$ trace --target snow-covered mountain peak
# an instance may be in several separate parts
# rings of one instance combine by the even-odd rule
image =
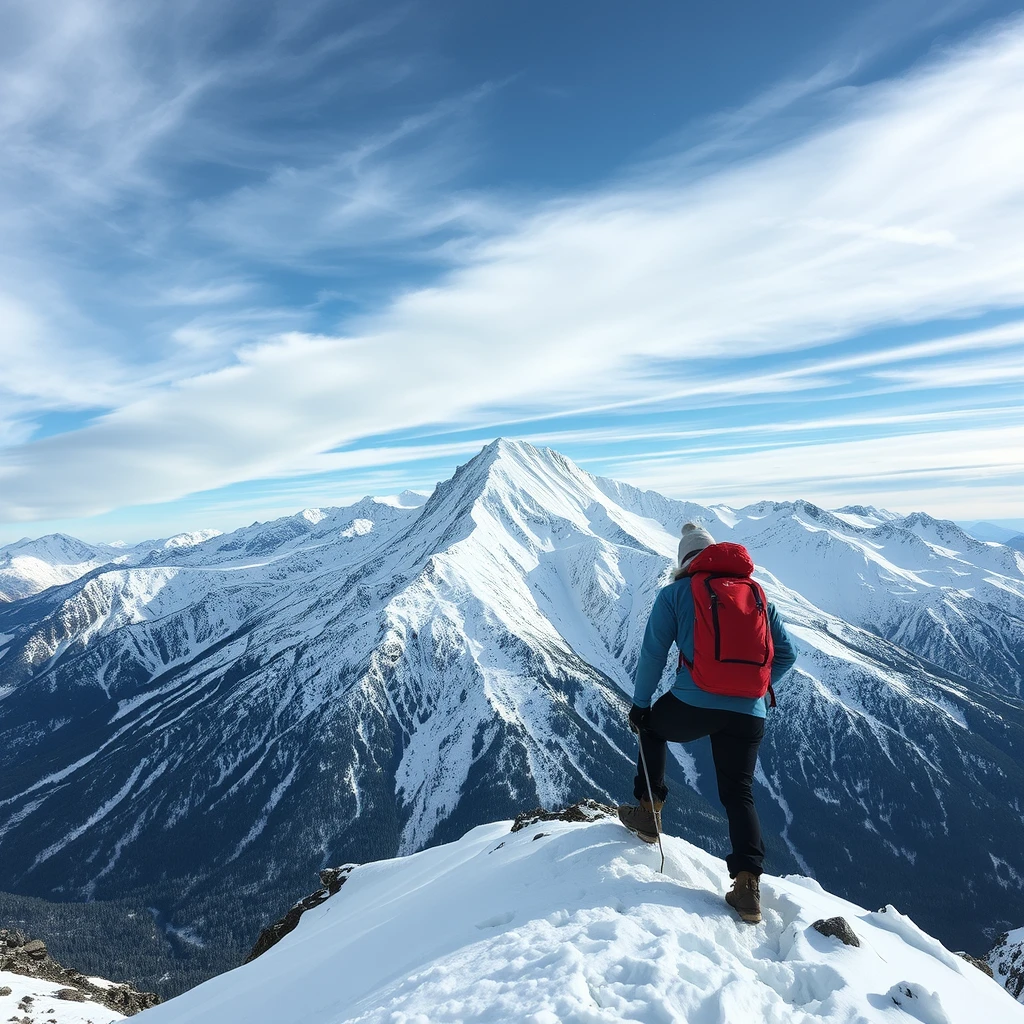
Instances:
[[[177,549],[194,547],[211,539],[222,535],[222,531],[215,529],[204,529],[200,530],[182,533],[173,536],[164,541],[163,548],[168,549]]]
[[[453,508],[472,514],[477,525],[482,525],[488,516],[496,517],[511,530],[510,536],[542,548],[551,548],[550,526],[563,521],[566,527],[601,536],[610,531],[616,540],[635,542],[666,555],[674,552],[677,527],[668,532],[660,521],[637,514],[637,499],[648,493],[628,485],[595,477],[555,450],[533,446],[526,442],[498,438],[456,471],[450,480],[440,484],[424,508],[424,522],[441,511],[449,515]],[[708,510],[695,506],[701,512],[711,516]],[[660,505],[667,500],[655,495]],[[684,503],[667,502],[682,508]]]
[[[1,549],[5,558],[22,557],[33,557],[56,563],[70,563],[87,561],[94,557],[95,553],[103,545],[91,545],[78,539],[63,533],[52,533],[36,538],[24,538]]]
[[[1024,1009],[980,970],[953,954],[892,907],[874,913],[829,894],[808,877],[762,877],[763,923],[753,927],[740,922],[722,899],[728,881],[724,863],[681,839],[666,837],[665,873],[657,872],[657,850],[639,843],[613,819],[590,822],[541,821],[509,834],[509,821],[476,827],[460,840],[405,858],[357,866],[336,895],[303,915],[296,929],[252,963],[220,976],[146,1013],[147,1024],[223,1024],[227,1007],[234,1019],[254,1022],[325,1020],[345,1024],[430,1021],[464,1024],[692,1021],[750,1021],[890,1024],[898,1018],[921,1024],[963,1024],[979,1020],[1024,1023]],[[814,923],[844,917],[861,945],[854,947],[817,932]]]
[[[524,441],[499,438],[486,446],[472,459],[457,470],[452,482],[462,476],[462,486],[476,490],[481,497],[487,491],[507,497],[530,494],[535,501],[543,501],[551,492],[567,486],[571,491],[579,488],[581,479],[593,479],[563,455],[551,449],[538,447]]]
[[[26,538],[0,548],[0,602],[11,601],[30,596],[48,588],[80,578],[95,568],[108,562],[125,560],[128,556],[124,550],[109,545],[90,544],[64,534],[56,533],[33,539]]]
[[[407,489],[395,495],[374,496],[373,500],[378,503],[390,505],[401,508],[420,508],[429,498],[431,494],[409,489]]]
[[[851,525],[868,528],[900,518],[899,514],[883,509],[878,509],[873,506],[860,504],[851,504],[833,510],[834,514],[843,519]]]

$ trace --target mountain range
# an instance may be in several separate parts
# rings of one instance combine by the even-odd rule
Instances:
[[[805,501],[705,507],[588,474],[555,451],[499,439],[425,497],[411,493],[304,513],[229,533],[105,550],[58,536],[1,549],[0,694],[0,890],[61,901],[133,899],[155,915],[177,960],[206,975],[238,962],[263,922],[306,889],[324,864],[387,858],[456,839],[468,828],[536,805],[555,806],[586,795],[613,803],[630,796],[636,742],[624,725],[640,641],[657,590],[666,581],[681,524],[700,521],[716,538],[746,545],[799,650],[798,665],[779,685],[756,781],[772,871],[812,873],[827,888],[862,905],[894,903],[950,946],[981,951],[1024,918],[1024,555],[1004,545],[979,541],[948,521],[854,505],[829,512]],[[727,844],[708,751],[702,745],[674,750],[666,827],[716,854]]]

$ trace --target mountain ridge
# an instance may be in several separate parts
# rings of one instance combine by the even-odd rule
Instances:
[[[462,467],[421,505],[374,501],[256,524],[184,549],[155,549],[138,565],[94,569],[82,579],[0,607],[0,807],[11,816],[0,829],[0,847],[16,892],[68,899],[133,894],[175,929],[192,929],[227,950],[248,948],[256,927],[305,890],[305,878],[325,864],[385,857],[457,838],[484,817],[591,795],[609,802],[627,797],[635,746],[623,722],[645,618],[674,558],[680,522],[698,518],[719,538],[746,543],[800,650],[801,661],[780,689],[756,787],[773,859],[790,870],[809,868],[863,903],[893,892],[930,928],[978,951],[1024,916],[1011,879],[1024,874],[1021,809],[1011,794],[1023,788],[1024,706],[1019,699],[1021,563],[982,545],[985,564],[970,562],[977,550],[927,516],[909,525],[851,523],[808,502],[703,507],[588,474],[557,453],[502,439]],[[679,748],[670,764],[668,824],[715,852],[726,844],[706,751]],[[261,903],[233,923],[219,906],[220,894],[258,878]],[[948,906],[933,896],[955,884],[958,873],[975,881]],[[876,623],[851,620],[878,605],[886,612]],[[982,615],[1005,616],[987,631],[971,625]]]

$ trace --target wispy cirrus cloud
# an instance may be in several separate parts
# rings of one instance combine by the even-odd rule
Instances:
[[[1020,513],[1020,480],[1024,447],[1024,422],[1010,425],[908,434],[899,436],[785,446],[735,452],[715,450],[667,453],[659,458],[623,459],[609,463],[608,472],[667,493],[679,493],[680,454],[685,456],[688,473],[686,496],[694,500],[742,505],[766,498],[792,501],[813,492],[818,502],[833,507],[851,503],[870,503],[902,509],[935,508],[937,493],[942,493],[940,515],[968,520],[977,516],[977,488],[984,489],[990,517],[1015,516]]]
[[[311,112],[344,101],[353,104],[407,75],[408,62],[373,49],[402,19],[401,7],[385,12],[351,6],[341,15],[325,0],[284,7],[262,2],[246,5],[123,4],[112,0],[42,0],[34,5],[5,4],[5,34],[0,43],[0,222],[5,242],[0,260],[0,352],[9,356],[0,379],[0,428],[20,437],[30,414],[56,408],[121,409],[147,392],[226,365],[234,348],[311,322],[302,304],[250,271],[257,237],[265,239],[265,252],[285,261],[298,250],[287,241],[309,232],[320,199],[309,180],[319,172],[324,191],[332,185],[324,168],[342,161],[374,182],[378,210],[362,217],[365,232],[386,219],[405,240],[417,229],[398,229],[400,198],[413,217],[409,186],[390,173],[388,146],[415,127],[399,117],[400,128],[390,132],[310,121]],[[299,209],[272,195],[274,181],[299,180],[310,208],[304,224]],[[429,116],[419,118],[422,148],[430,149]]]
[[[936,325],[937,339],[911,344],[843,345],[869,331],[1024,307],[1024,22],[1017,19],[942,53],[899,78],[834,93],[820,116],[784,141],[727,164],[694,163],[683,151],[588,192],[535,200],[459,192],[459,127],[481,96],[450,100],[348,144],[333,156],[315,152],[191,205],[192,229],[216,249],[217,280],[200,303],[230,308],[167,326],[180,351],[156,353],[145,373],[110,372],[135,382],[108,396],[110,411],[85,428],[0,451],[0,514],[12,520],[81,515],[255,479],[334,471],[388,461],[383,452],[353,453],[367,438],[452,424],[540,417],[563,411],[636,404],[714,405],[739,398],[821,394],[845,385],[910,390],[1003,381],[1021,340],[1019,325],[959,333]],[[364,306],[336,332],[313,333],[302,304],[245,307],[246,258],[324,273],[340,259],[415,239],[436,248],[447,267],[429,283]],[[826,490],[838,476],[891,482],[927,466],[935,488],[945,485],[928,439],[880,474],[871,443],[781,447],[773,480]],[[215,95],[238,69],[214,61],[185,88],[174,78],[149,105],[157,127],[106,160],[122,190],[147,179],[149,159],[202,96]],[[722,466],[745,472],[744,454],[727,455],[701,464],[694,495],[729,497]],[[976,482],[1022,471],[1002,444],[999,466],[971,460]],[[139,245],[181,244],[180,236],[157,215]],[[202,286],[164,278],[164,296],[202,296]],[[971,374],[958,366],[920,363],[972,351]],[[243,134],[227,146],[241,159],[253,155]],[[967,448],[997,436],[957,432]],[[624,460],[637,479],[648,479],[645,463]],[[773,98],[767,117],[785,109],[784,98]],[[281,310],[295,322],[268,326]],[[135,109],[130,103],[119,123],[131,125]],[[148,203],[168,183],[145,188]]]

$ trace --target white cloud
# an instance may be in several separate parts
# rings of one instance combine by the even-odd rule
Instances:
[[[991,384],[1008,384],[1024,380],[1024,349],[1016,353],[1000,359],[952,361],[935,365],[880,372],[875,375],[881,379],[892,382],[905,388],[923,389],[973,387]]]
[[[622,459],[608,466],[609,473],[667,494],[698,501],[723,501],[737,506],[768,497],[780,499],[809,498],[824,506],[832,507],[853,501],[872,502],[907,512],[921,508],[949,517],[968,518],[982,506],[991,510],[989,515],[1013,515],[1020,511],[1020,482],[1024,477],[1024,424],[976,429],[971,428],[830,443],[778,446],[769,451],[726,452],[695,457],[684,449],[657,459]]]
[[[484,87],[453,99],[445,99],[383,131],[353,140],[341,140],[329,159],[303,164],[301,154],[260,181],[193,207],[194,228],[252,258],[294,266],[304,258],[337,259],[337,254],[357,250],[373,254],[394,246],[450,230],[461,232],[495,228],[505,220],[499,209],[480,196],[449,189],[468,159],[461,139],[462,125],[492,90]]]
[[[231,302],[251,295],[256,286],[254,282],[242,280],[223,280],[191,285],[174,285],[159,295],[156,301],[160,304],[190,306],[216,305]]]
[[[821,124],[780,148],[695,179],[683,153],[676,181],[664,163],[655,182],[648,175],[592,194],[543,204],[511,229],[493,231],[458,250],[459,265],[431,286],[406,293],[335,338],[292,333],[237,347],[237,361],[164,387],[147,386],[92,427],[0,453],[0,514],[12,519],[81,514],[135,502],[156,501],[241,480],[321,471],[352,464],[330,450],[398,430],[501,411],[508,415],[540,414],[569,407],[692,396],[776,393],[823,386],[838,371],[885,363],[885,357],[840,353],[797,368],[780,357],[883,325],[906,324],[1024,305],[1024,22],[1017,20],[905,77],[854,92]],[[296,234],[344,232],[401,193],[349,160],[342,169],[356,185],[351,194],[332,194],[334,164],[282,173],[220,207],[214,230],[241,243],[296,253]],[[775,461],[780,487],[814,483],[786,447]],[[461,213],[461,198],[452,197],[436,211],[412,210],[420,232]],[[998,472],[1020,471],[1006,454]],[[850,465],[878,470],[870,457]],[[257,218],[264,199],[271,204],[267,219]],[[905,459],[893,476],[913,471]],[[927,446],[907,450],[930,458]],[[985,476],[975,460],[966,469]]]

